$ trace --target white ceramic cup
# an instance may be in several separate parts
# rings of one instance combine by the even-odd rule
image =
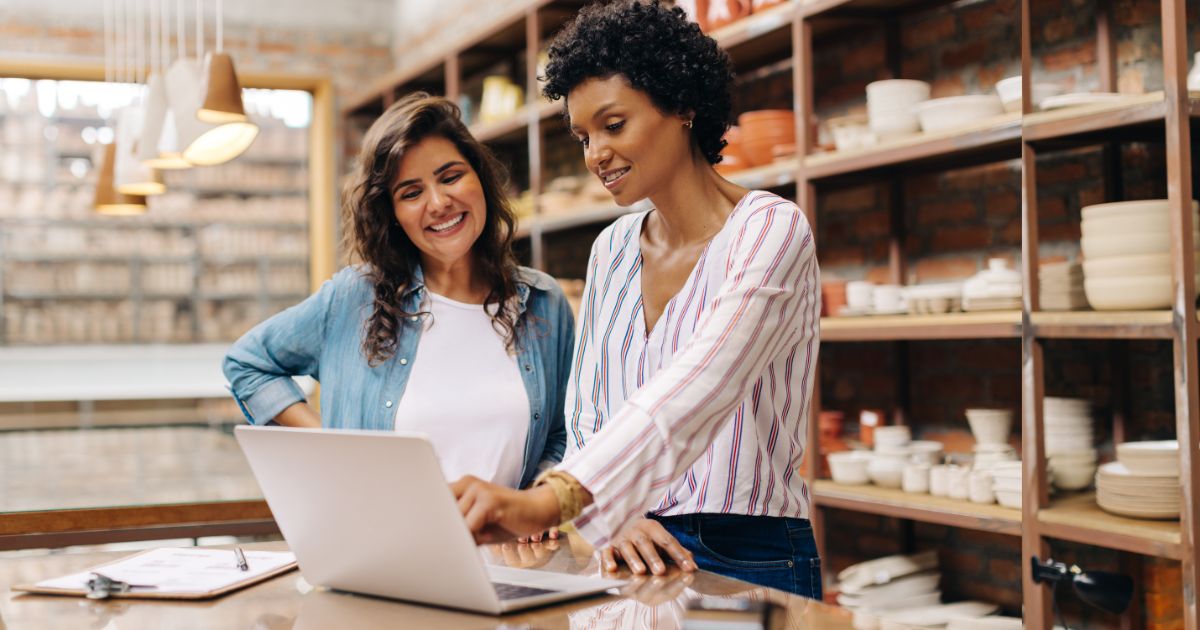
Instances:
[[[930,466],[922,463],[909,463],[904,469],[902,479],[902,489],[904,492],[924,494],[930,491]]]
[[[846,288],[846,296],[847,306],[853,310],[870,311],[873,301],[874,283],[867,281],[852,281],[847,283]]]
[[[930,467],[929,478],[929,493],[935,496],[947,496],[949,492],[949,487],[951,472],[956,466],[952,465],[938,465]]]
[[[969,500],[974,503],[985,504],[995,503],[995,498],[993,486],[993,477],[990,471],[984,470],[973,470],[970,474],[968,480],[968,488]]]
[[[949,476],[947,496],[952,499],[963,500],[968,500],[970,495],[969,480],[970,469],[965,467],[956,467],[950,471]]]

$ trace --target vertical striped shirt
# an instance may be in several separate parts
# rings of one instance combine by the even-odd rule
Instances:
[[[593,494],[594,502],[574,521],[581,533],[599,547],[648,510],[663,515],[706,513],[809,517],[809,492],[797,467],[805,451],[807,422],[819,345],[819,274],[812,231],[797,205],[769,192],[753,191],[740,200],[720,231],[709,242],[682,288],[667,304],[651,330],[646,330],[642,297],[640,234],[648,212],[626,215],[604,230],[593,245],[576,337],[576,351],[566,399],[567,456],[558,468],[574,476]]]

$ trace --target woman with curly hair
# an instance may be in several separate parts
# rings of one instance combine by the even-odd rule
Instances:
[[[742,188],[715,172],[730,116],[732,73],[727,55],[677,8],[665,8],[653,0],[587,6],[550,46],[544,94],[566,100],[569,129],[581,143],[587,167],[623,206],[648,198],[653,209],[624,216],[603,231],[592,248],[566,407],[568,446],[565,460],[530,489],[518,492],[468,478],[453,485],[466,520],[481,542],[522,534],[570,520],[600,549],[605,569],[615,570],[620,559],[636,573],[665,571],[664,556],[687,570],[696,567],[812,597],[821,597],[820,564],[809,522],[810,494],[797,468],[803,455],[819,342],[819,277],[812,231],[797,205],[772,193]]]
[[[517,265],[511,247],[516,221],[504,191],[506,172],[492,154],[468,133],[457,107],[446,99],[417,93],[394,104],[369,129],[347,197],[350,244],[362,264],[344,268],[309,298],[259,324],[235,343],[223,362],[233,392],[251,423],[303,427],[419,431],[429,435],[450,480],[469,473],[508,487],[522,487],[562,457],[565,439],[561,418],[573,344],[573,314],[557,282],[545,274]],[[291,376],[310,375],[323,386],[320,416],[309,406]]]

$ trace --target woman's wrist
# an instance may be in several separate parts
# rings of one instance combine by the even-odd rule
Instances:
[[[563,471],[551,469],[541,474],[534,483],[535,489],[544,487],[551,491],[542,495],[548,499],[552,496],[555,502],[556,523],[551,524],[562,524],[573,520],[588,505],[592,502],[592,496],[574,477]]]

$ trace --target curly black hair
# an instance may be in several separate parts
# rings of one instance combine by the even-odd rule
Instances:
[[[696,23],[689,21],[681,7],[663,7],[658,0],[627,0],[613,3],[597,2],[584,8],[554,39],[549,48],[543,95],[552,100],[566,97],[570,91],[586,80],[621,75],[635,88],[647,94],[661,111],[671,114],[694,113],[692,135],[699,149],[710,164],[719,164],[732,108],[731,91],[734,75],[729,57],[712,38],[704,34]]]

